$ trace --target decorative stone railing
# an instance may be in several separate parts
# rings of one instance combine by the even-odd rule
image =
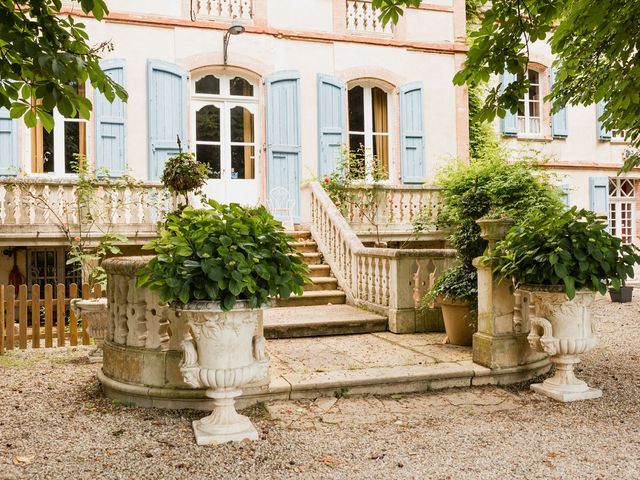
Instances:
[[[32,237],[36,234],[40,237],[54,238],[63,236],[62,226],[68,227],[71,232],[79,231],[79,220],[87,214],[80,209],[78,203],[78,185],[76,180],[70,178],[56,179],[27,177],[20,178],[0,178],[0,221],[1,229],[0,238]],[[93,219],[96,223],[95,233],[106,231],[108,225],[112,225],[111,230],[132,237],[146,238],[156,235],[158,222],[163,220],[166,213],[171,208],[171,202],[165,189],[159,183],[138,183],[121,181],[114,183],[99,183],[95,195],[95,206],[90,207]]]
[[[388,316],[390,330],[397,333],[424,331],[428,328],[429,318],[425,318],[420,308],[421,300],[440,274],[452,264],[456,250],[446,249],[405,249],[371,248],[366,247],[318,182],[310,182],[306,188],[310,189],[311,205],[311,222],[309,226],[315,241],[347,296],[349,302]]]
[[[196,13],[197,18],[201,19],[222,20],[230,20],[234,19],[250,21],[253,17],[253,9],[252,0],[197,0]]]
[[[385,185],[373,187],[369,186],[352,187],[357,199],[361,200],[349,204],[343,213],[352,229],[361,237],[376,234],[376,228],[371,220],[373,220],[382,236],[388,236],[395,233],[406,235],[413,231],[413,223],[421,212],[430,214],[434,218],[442,207],[440,187],[416,185]],[[367,206],[367,198],[375,200],[375,207]],[[376,188],[376,193],[372,196],[365,193],[372,188]]]
[[[370,0],[346,0],[346,27],[347,31],[358,33],[369,33],[390,35],[393,33],[391,23],[383,25],[379,18],[380,10],[373,8]]]

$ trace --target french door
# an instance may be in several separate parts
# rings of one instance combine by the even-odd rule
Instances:
[[[207,165],[210,170],[210,177],[203,192],[209,197],[224,203],[236,202],[247,205],[254,205],[259,203],[260,194],[258,164],[256,152],[256,129],[257,103],[240,101],[235,100],[194,100],[192,104],[194,121],[192,136],[195,140],[195,151],[197,160]]]

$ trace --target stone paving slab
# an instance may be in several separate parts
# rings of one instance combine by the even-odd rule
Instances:
[[[264,324],[265,336],[270,339],[276,339],[298,337],[310,337],[332,335],[359,334],[374,332],[381,332],[387,330],[387,318],[349,305],[322,305],[318,306],[284,307],[264,310]]]

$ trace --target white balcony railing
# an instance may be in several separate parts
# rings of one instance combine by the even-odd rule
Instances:
[[[70,179],[26,178],[0,178],[0,241],[44,239],[63,239],[63,226],[74,232],[84,230],[80,225],[81,218],[86,219],[88,211],[79,211],[77,181]],[[157,235],[157,224],[165,218],[166,212],[172,208],[171,200],[164,187],[157,183],[123,183],[114,184],[98,183],[95,195],[95,206],[91,208],[91,222],[96,223],[96,232],[105,230],[107,226],[112,225],[111,231],[118,232],[130,237],[136,237],[143,241]]]
[[[363,33],[386,34],[388,35],[393,34],[391,24],[383,25],[379,18],[380,11],[372,7],[371,2],[364,0],[346,0],[346,27],[347,31],[359,33]]]
[[[198,19],[229,20],[235,19],[242,20],[251,20],[253,17],[253,9],[252,0],[198,0],[196,7],[196,15]]]

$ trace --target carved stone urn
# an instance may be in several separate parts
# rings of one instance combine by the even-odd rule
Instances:
[[[260,313],[260,309],[249,309],[246,302],[238,301],[235,308],[227,312],[223,311],[217,302],[198,301],[176,307],[177,312],[187,322],[189,333],[182,343],[183,351],[183,359],[180,368],[185,382],[196,388],[207,388],[206,395],[213,400],[213,411],[209,416],[193,422],[193,426],[197,445],[214,444],[247,439],[258,440],[258,432],[249,419],[245,416],[238,414],[235,408],[235,398],[241,394],[241,388],[248,383],[262,379],[268,375],[268,359],[265,353],[265,338],[256,334]]]
[[[577,378],[574,373],[574,366],[580,362],[579,355],[593,349],[598,343],[592,323],[591,312],[595,297],[595,293],[588,291],[577,291],[573,300],[568,299],[563,288],[541,287],[522,286],[522,290],[530,293],[532,303],[535,307],[535,315],[530,316],[531,327],[528,340],[533,350],[547,353],[556,367],[555,375],[542,383],[530,385],[532,390],[563,402],[598,398],[603,394],[600,389],[590,388],[584,381]]]
[[[102,362],[103,356],[103,346],[108,327],[107,298],[99,298],[97,299],[71,299],[70,306],[77,319],[83,318],[87,323],[88,334],[94,339],[96,347],[88,356],[89,361],[93,363]]]

